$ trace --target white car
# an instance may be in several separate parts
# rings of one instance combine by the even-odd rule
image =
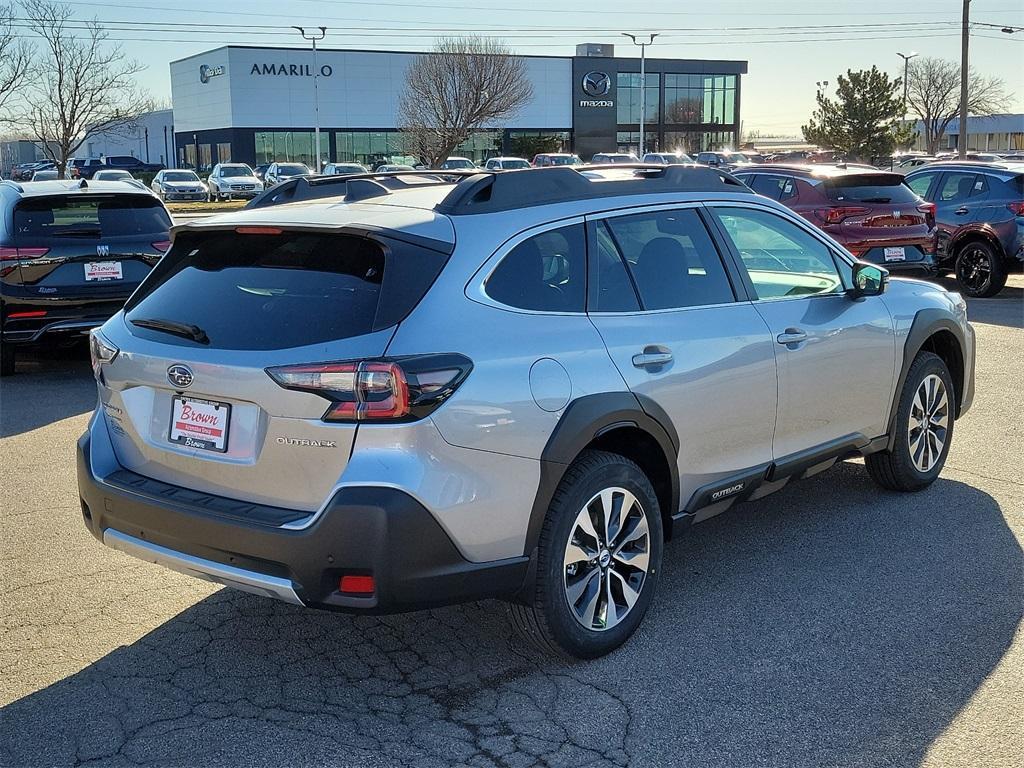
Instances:
[[[135,181],[134,177],[127,171],[118,169],[104,170],[96,171],[93,176],[93,180],[112,181]]]
[[[46,181],[55,180],[59,177],[56,169],[46,169],[33,172],[31,179],[31,181]]]
[[[530,163],[526,159],[515,157],[495,157],[487,160],[485,167],[486,170],[512,170],[527,169],[531,167]]]
[[[229,200],[235,198],[250,199],[255,197],[264,190],[264,184],[256,176],[252,168],[245,164],[239,163],[219,163],[213,168],[207,181],[210,201]]]
[[[369,172],[367,168],[361,164],[352,162],[339,162],[337,163],[329,163],[325,165],[322,171],[322,175],[328,176],[333,175],[342,175],[365,174]]]
[[[449,157],[439,165],[439,170],[472,170],[477,168],[476,164],[470,159],[463,157]]]
[[[164,201],[205,201],[209,198],[207,188],[194,171],[187,169],[166,169],[158,172],[151,183],[151,189]]]
[[[383,173],[396,172],[411,171],[415,170],[413,166],[400,164],[382,164],[376,169],[375,173]]]
[[[643,163],[648,164],[666,165],[687,164],[693,164],[695,160],[683,153],[646,153],[643,157]]]

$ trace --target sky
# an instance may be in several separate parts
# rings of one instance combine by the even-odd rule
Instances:
[[[749,73],[743,81],[742,116],[745,130],[768,135],[796,135],[815,107],[816,81],[829,81],[833,90],[837,73],[876,65],[895,76],[903,74],[897,51],[959,60],[961,0],[649,0],[641,4],[610,0],[564,1],[556,5],[537,0],[224,0],[214,4],[209,0],[69,0],[77,18],[101,20],[128,55],[147,65],[138,80],[159,101],[170,103],[168,62],[225,44],[296,45],[302,41],[290,25],[327,26],[326,48],[428,50],[438,34],[477,33],[500,38],[519,54],[572,55],[578,42],[615,43],[618,56],[638,52],[621,33],[660,33],[647,55],[669,58],[741,59],[749,61]],[[983,74],[1002,76],[1013,95],[1007,111],[1024,113],[1024,29],[1011,35],[999,32],[1003,25],[1024,27],[1024,0],[972,0],[971,21],[994,25],[972,31],[971,65]]]

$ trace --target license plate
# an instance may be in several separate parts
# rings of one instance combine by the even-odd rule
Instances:
[[[85,275],[85,281],[100,281],[121,280],[123,277],[122,266],[121,262],[115,261],[103,261],[101,262],[89,262],[84,265]]]
[[[906,261],[905,247],[886,247],[884,250],[884,257],[885,261]]]
[[[172,411],[169,437],[170,441],[190,447],[226,453],[231,406],[229,404],[182,396],[174,396],[172,400]]]

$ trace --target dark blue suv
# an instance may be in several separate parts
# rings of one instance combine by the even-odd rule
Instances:
[[[963,292],[972,297],[989,297],[1001,292],[1009,272],[1020,271],[1024,262],[1024,163],[942,162],[921,167],[906,175],[906,182],[914,192],[935,205],[938,230],[937,259],[940,273],[954,274]]]

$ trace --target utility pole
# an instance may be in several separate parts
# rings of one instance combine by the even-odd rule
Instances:
[[[321,170],[320,133],[318,87],[319,71],[317,59],[317,41],[323,39],[326,35],[326,28],[322,26],[318,27],[320,34],[311,33],[308,35],[303,27],[293,26],[293,28],[299,31],[303,38],[312,42],[313,60],[314,110],[314,151],[316,159],[314,171],[318,174]]]
[[[963,0],[962,27],[961,81],[960,110],[960,123],[958,141],[958,156],[962,160],[966,159],[968,142],[968,90],[969,68],[969,21],[970,0]]]
[[[631,39],[633,43],[641,48],[640,73],[641,88],[639,134],[639,159],[642,160],[645,153],[645,117],[646,95],[645,60],[645,50],[647,46],[653,44],[654,39],[660,33],[650,33],[648,42],[639,42],[636,35],[628,33],[621,33],[625,36]]]

